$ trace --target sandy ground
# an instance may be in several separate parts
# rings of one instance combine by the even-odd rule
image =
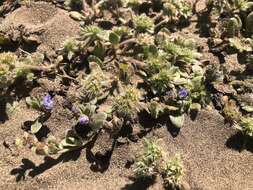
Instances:
[[[156,179],[157,183],[148,182],[144,184],[137,181],[133,180],[133,168],[128,166],[128,162],[142,151],[143,144],[141,140],[136,143],[119,144],[113,152],[109,164],[108,169],[102,172],[93,170],[87,149],[80,151],[70,153],[53,158],[45,157],[39,157],[27,149],[18,150],[12,145],[14,137],[22,133],[20,123],[30,119],[34,114],[21,105],[21,110],[14,115],[12,119],[0,125],[0,135],[1,139],[0,154],[0,189],[84,189],[91,190],[106,189],[110,190],[129,189],[137,190],[144,189],[162,189],[161,179]],[[184,181],[188,183],[192,189],[200,189],[211,190],[215,189],[234,190],[240,189],[249,190],[253,188],[252,173],[253,167],[252,146],[240,153],[239,150],[242,140],[241,135],[231,128],[224,125],[223,119],[217,112],[203,111],[199,115],[194,122],[189,118],[177,137],[173,138],[169,130],[165,127],[157,129],[147,135],[147,138],[156,139],[157,143],[171,156],[177,153],[181,154],[184,164],[185,172]],[[105,142],[99,141],[97,142],[102,144]],[[26,113],[25,115],[20,113]]]
[[[41,189],[78,190],[143,190],[147,189],[154,190],[159,190],[163,188],[161,179],[158,178],[154,181],[139,181],[134,179],[133,166],[129,163],[142,152],[143,146],[143,140],[140,140],[136,143],[124,140],[120,143],[117,143],[115,148],[110,157],[100,160],[106,167],[100,170],[94,168],[94,154],[102,147],[107,146],[106,135],[101,133],[94,146],[91,145],[82,150],[52,157],[41,157],[34,154],[28,149],[17,149],[14,145],[15,138],[22,135],[24,131],[21,128],[21,124],[36,117],[36,113],[28,109],[22,100],[18,107],[20,108],[9,119],[0,124],[0,189],[12,190],[16,189],[29,190]],[[223,190],[249,190],[253,189],[253,159],[252,155],[253,149],[250,144],[243,152],[239,152],[242,142],[242,136],[235,130],[224,124],[224,120],[220,114],[213,110],[211,111],[203,110],[193,122],[189,117],[177,137],[172,137],[170,128],[162,127],[154,130],[146,135],[147,138],[156,139],[157,142],[169,156],[180,153],[184,163],[184,183],[189,184],[190,189],[201,190],[212,190],[216,189]],[[11,32],[7,27],[14,26],[14,33],[9,33],[15,35],[19,24],[28,28],[41,33],[26,34],[39,42],[34,51],[45,51],[49,54],[59,47],[65,38],[73,36],[79,32],[78,24],[69,18],[66,12],[45,3],[42,3],[30,9],[22,7],[9,14],[0,26],[0,31]],[[220,61],[215,57],[209,53],[206,44],[207,38],[201,38],[195,33],[196,29],[194,25],[182,31],[183,34],[195,38],[198,42],[204,46],[203,52],[204,56],[203,59],[215,62]],[[60,115],[60,111],[53,116],[53,120],[48,124],[57,133],[61,134],[73,124],[62,115]]]

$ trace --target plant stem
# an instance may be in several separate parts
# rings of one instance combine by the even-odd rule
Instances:
[[[135,38],[131,38],[129,39],[128,39],[124,41],[119,44],[119,48],[129,43],[136,43],[136,39]]]

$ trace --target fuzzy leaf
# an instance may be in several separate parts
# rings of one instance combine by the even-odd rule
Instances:
[[[26,104],[30,107],[37,110],[40,110],[42,106],[41,107],[41,103],[39,99],[37,98],[31,97],[27,97],[26,100]]]
[[[176,85],[184,85],[189,83],[189,81],[187,79],[183,78],[178,78],[176,79],[172,82]]]
[[[247,51],[252,51],[251,39],[247,38],[243,38],[233,37],[235,38],[230,38],[229,40],[230,46],[236,49],[240,52]]]
[[[89,63],[90,62],[94,62],[98,64],[102,69],[103,65],[104,67],[103,62],[101,59],[96,56],[92,55],[91,54],[88,58]]]
[[[82,146],[83,144],[81,140],[74,137],[67,137],[61,141],[60,146],[64,148],[73,148]]]
[[[242,109],[250,113],[253,112],[253,106],[249,106],[245,105],[247,106],[242,106]]]
[[[68,60],[71,60],[73,58],[74,54],[74,53],[75,52],[69,51],[67,55]]]
[[[103,125],[107,117],[107,114],[103,112],[95,114],[94,114],[91,119],[91,121],[90,126],[93,131],[98,131]]]
[[[150,101],[149,107],[150,108],[148,108],[151,115],[154,119],[157,119],[159,116],[162,111],[163,113],[163,109],[162,107],[158,102],[154,101],[152,101],[151,103]]]
[[[171,122],[175,127],[180,128],[183,126],[185,118],[184,119],[184,115],[174,116],[170,115],[169,117]]]
[[[253,32],[253,12],[252,12],[247,16],[246,21],[246,30],[252,34]]]
[[[120,40],[120,38],[116,33],[112,32],[111,34],[110,32],[109,39],[110,43],[114,45],[118,45]]]
[[[190,110],[194,110],[199,111],[201,110],[201,105],[198,103],[192,103],[190,107]]]
[[[36,134],[38,131],[39,133],[40,128],[41,129],[43,125],[37,120],[35,122],[31,127],[31,133]]]

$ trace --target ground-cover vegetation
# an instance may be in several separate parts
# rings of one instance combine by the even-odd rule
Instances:
[[[166,155],[156,143],[145,139],[144,150],[143,155],[142,155],[138,158],[135,164],[135,168],[136,174],[138,178],[149,178],[156,177],[156,175],[161,175],[164,181],[164,187],[170,189],[184,189],[184,187],[181,183],[181,179],[183,175],[183,165],[181,159],[179,155],[176,155],[167,160],[168,159]]]
[[[231,122],[239,123],[240,126],[244,125],[245,117],[252,117],[252,77],[252,65],[251,67],[252,45],[251,14],[253,7],[253,2],[245,0],[237,1],[233,0],[229,1],[208,1],[210,20],[215,23],[213,28],[210,28],[210,43],[211,51],[218,54],[237,54],[238,65],[234,66],[227,64],[217,66],[210,68],[209,74],[215,73],[220,76],[213,76],[213,79],[209,80],[215,89],[219,92],[228,95],[223,100],[221,108],[225,117]]]
[[[132,141],[136,142],[134,131],[143,130],[147,127],[140,121],[150,118],[155,122],[153,128],[167,124],[169,128],[174,128],[179,131],[184,125],[185,118],[188,114],[192,119],[203,109],[210,107],[217,109],[231,126],[242,132],[245,137],[245,144],[252,140],[253,134],[253,95],[252,60],[253,42],[252,38],[253,30],[253,1],[241,0],[206,0],[206,7],[202,12],[208,15],[208,39],[210,51],[222,58],[227,54],[237,54],[238,65],[206,63],[202,58],[202,48],[196,40],[174,33],[191,24],[191,18],[196,10],[194,4],[186,0],[105,0],[93,1],[70,0],[62,1],[49,1],[68,11],[71,18],[80,23],[81,33],[75,37],[66,39],[52,57],[41,53],[24,51],[22,47],[31,43],[22,32],[15,39],[0,30],[0,101],[7,102],[11,99],[12,104],[8,103],[7,112],[9,116],[15,110],[16,102],[23,98],[15,94],[15,86],[20,84],[32,89],[41,85],[41,79],[47,79],[61,89],[48,89],[42,92],[26,97],[26,103],[29,108],[37,111],[38,117],[29,123],[25,130],[24,135],[16,138],[16,145],[21,148],[28,147],[36,153],[42,155],[52,155],[83,148],[102,131],[108,133],[113,140],[123,136]],[[184,172],[181,159],[178,155],[168,158],[164,157],[162,149],[152,141],[145,140],[143,155],[137,158],[134,166],[137,177],[144,178],[159,175],[163,178],[165,188],[182,189],[180,182]],[[68,118],[75,119],[75,124],[68,130],[63,138],[50,133],[40,134],[47,127],[46,123],[60,106]],[[5,16],[11,11],[20,6],[31,6],[35,1],[10,1],[0,2],[0,15]],[[67,100],[62,104],[58,103],[57,96],[62,97]]]

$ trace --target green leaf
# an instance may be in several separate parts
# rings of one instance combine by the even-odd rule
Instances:
[[[179,111],[179,107],[168,105],[167,104],[164,108],[164,111],[170,112],[171,111]]]
[[[16,101],[15,101],[11,104],[12,103],[7,103],[6,106],[6,111],[8,115],[9,116],[14,113],[14,112],[18,110],[18,105],[20,104]]]
[[[171,122],[175,127],[180,128],[183,126],[185,118],[184,119],[184,115],[174,116],[170,115],[169,117]]]
[[[102,60],[104,60],[106,52],[104,51],[106,51],[103,44],[101,42],[97,42],[95,46],[93,52],[92,50],[92,54]]]
[[[73,57],[75,53],[73,51],[69,51],[67,55],[68,60],[71,60]]]
[[[242,106],[242,109],[250,113],[253,112],[253,106]]]
[[[82,21],[84,18],[84,16],[78,12],[76,11],[71,11],[69,14],[69,16],[73,19],[77,21]]]
[[[193,65],[192,68],[193,73],[197,75],[203,76],[204,75],[204,71],[203,68],[198,65]]]
[[[157,119],[159,116],[162,111],[163,113],[163,109],[162,107],[158,102],[154,101],[152,101],[151,103],[150,101],[149,107],[150,108],[148,108],[151,115],[154,119]]]
[[[187,79],[183,78],[176,78],[173,82],[173,84],[178,85],[184,85],[189,83],[189,81]]]
[[[83,144],[81,140],[74,137],[67,137],[61,141],[60,146],[64,148],[72,148],[81,147]]]
[[[246,21],[246,28],[247,32],[251,33],[252,35],[253,31],[253,12],[252,12],[247,16]]]
[[[41,104],[40,100],[38,98],[32,97],[27,97],[26,100],[26,104],[30,107],[37,110],[41,110],[42,105]]]
[[[94,114],[91,119],[91,121],[90,126],[93,131],[97,131],[103,126],[105,121],[106,121],[107,115],[106,113],[102,112],[100,113]]]
[[[120,37],[115,33],[113,31],[111,34],[110,32],[109,39],[110,43],[114,45],[118,45],[120,41]]]
[[[86,116],[90,117],[94,114],[97,107],[94,105],[89,103],[85,105],[79,105],[78,107],[81,114],[82,115],[88,115]]]
[[[103,61],[99,58],[97,56],[91,55],[88,57],[88,62],[94,62],[97,63],[102,69],[104,66]]]
[[[201,109],[201,105],[198,103],[192,103],[190,106],[190,110],[200,111]]]
[[[43,125],[37,120],[35,122],[31,127],[31,133],[36,134],[38,131],[39,133],[40,128],[41,129]]]

